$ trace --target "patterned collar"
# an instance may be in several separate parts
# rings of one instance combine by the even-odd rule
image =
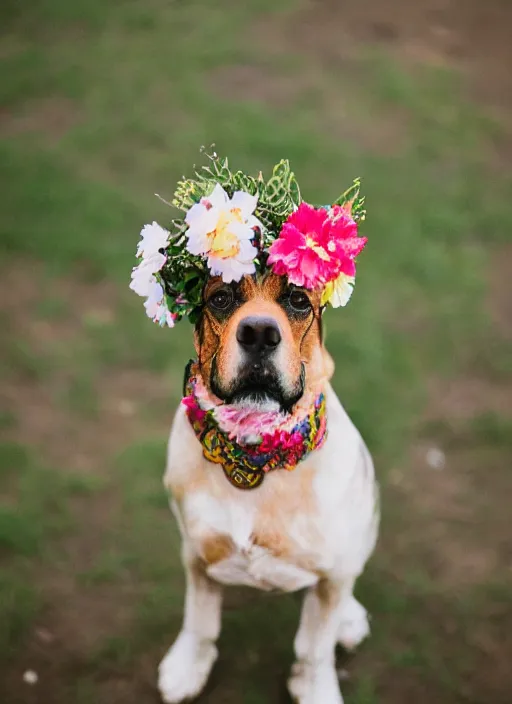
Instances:
[[[240,489],[254,489],[262,483],[267,472],[277,469],[285,469],[290,471],[313,450],[322,446],[326,436],[326,402],[323,392],[318,395],[309,411],[289,430],[274,428],[271,433],[262,434],[260,441],[254,444],[243,444],[219,427],[213,409],[207,410],[202,409],[195,393],[195,378],[187,373],[185,381],[185,392],[183,400],[187,416],[196,435],[202,446],[204,457],[214,463],[221,465],[227,478],[232,485]]]

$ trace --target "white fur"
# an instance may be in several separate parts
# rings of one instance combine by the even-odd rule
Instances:
[[[184,563],[187,576],[187,590],[183,628],[176,642],[160,665],[159,686],[164,702],[178,702],[197,695],[204,685],[216,657],[215,643],[220,629],[221,584],[244,584],[267,590],[291,591],[308,587],[295,644],[296,661],[288,683],[291,696],[300,704],[342,704],[335,667],[334,650],[337,641],[352,649],[370,632],[366,611],[352,596],[353,587],[375,545],[378,527],[378,494],[371,457],[332,389],[327,387],[328,436],[322,448],[312,453],[292,472],[271,471],[258,489],[242,491],[230,485],[220,467],[206,461],[183,410],[178,410],[171,433],[165,483],[183,494],[172,506],[182,534]],[[285,522],[276,524],[293,547],[285,559],[277,557],[269,550],[253,543],[260,515],[278,494]],[[230,537],[236,549],[226,558],[207,567],[201,559],[203,539],[217,535]],[[296,499],[303,494],[307,473],[312,473],[311,502],[302,508]]]
[[[174,644],[169,650],[159,666],[159,674],[158,685],[163,701],[167,704],[175,704],[197,696],[205,686],[208,676],[217,657],[217,649],[213,643],[202,640],[193,633],[182,630]]]

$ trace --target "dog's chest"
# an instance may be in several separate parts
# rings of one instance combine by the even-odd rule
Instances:
[[[240,547],[236,546],[228,557],[218,562],[208,565],[207,570],[208,575],[217,581],[225,584],[249,586],[264,590],[272,590],[293,591],[313,585],[318,581],[318,574],[310,570],[305,569],[287,560],[274,556],[269,550],[253,544],[246,547]]]
[[[205,561],[208,574],[214,579],[225,584],[247,585],[266,590],[276,589],[294,591],[316,583],[322,570],[326,567],[319,513],[312,490],[309,472],[303,471],[303,476],[294,478],[287,472],[270,484],[250,492],[230,491],[221,496],[207,491],[199,491],[186,495],[178,510],[183,534],[193,551]]]

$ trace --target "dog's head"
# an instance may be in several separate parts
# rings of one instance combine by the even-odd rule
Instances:
[[[239,283],[225,284],[220,277],[211,277],[205,286],[203,311],[195,332],[195,343],[202,379],[209,392],[226,403],[244,406],[252,405],[259,410],[290,410],[303,394],[332,373],[332,362],[322,344],[320,293],[288,285],[286,278],[269,273],[263,277],[244,276]]]

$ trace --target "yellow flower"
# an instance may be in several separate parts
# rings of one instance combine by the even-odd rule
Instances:
[[[224,282],[239,281],[244,275],[254,273],[255,268],[254,260],[258,253],[252,242],[254,235],[254,226],[263,229],[262,223],[253,215],[258,198],[244,191],[236,191],[231,199],[220,185],[217,183],[211,195],[204,197],[188,211],[185,220],[189,228],[187,232],[187,250],[193,254],[207,257],[210,274],[222,276]]]
[[[355,278],[342,273],[334,281],[327,283],[323,291],[321,299],[321,305],[325,305],[329,302],[334,308],[343,307],[348,303],[352,294],[355,282]]]
[[[208,233],[208,237],[212,239],[209,251],[211,255],[225,258],[232,257],[238,254],[240,250],[240,244],[237,235],[232,232],[231,228],[234,223],[243,223],[242,214],[240,208],[233,208],[228,211],[221,212],[214,231]]]

